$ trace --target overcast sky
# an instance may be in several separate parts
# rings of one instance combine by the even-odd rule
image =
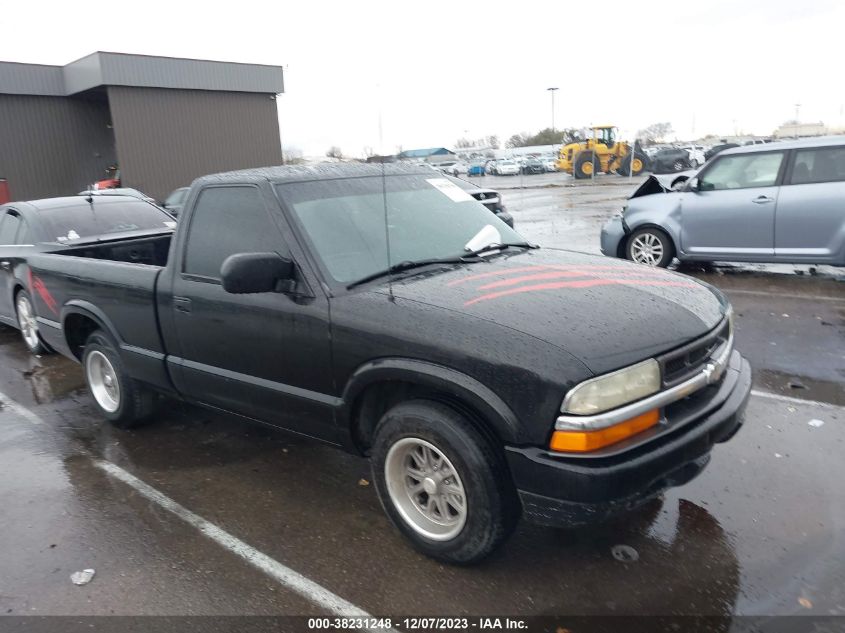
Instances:
[[[556,86],[555,123],[557,128],[612,123],[628,134],[653,122],[670,121],[679,138],[715,134],[751,133],[764,135],[795,115],[795,103],[800,103],[800,120],[844,126],[845,87],[841,67],[845,2],[834,0],[754,0],[554,2],[390,1],[256,2],[100,1],[40,2],[9,0],[3,3],[0,60],[61,65],[98,50],[283,65],[286,70],[286,92],[278,101],[283,145],[321,156],[330,145],[339,145],[347,155],[362,155],[365,145],[377,150],[452,145],[457,138],[532,132],[552,125],[549,87]]]

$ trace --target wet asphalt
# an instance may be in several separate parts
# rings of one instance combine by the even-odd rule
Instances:
[[[371,614],[471,614],[845,615],[845,271],[830,268],[722,265],[709,269],[680,269],[724,289],[737,310],[737,346],[755,367],[755,384],[743,429],[730,442],[717,446],[704,474],[632,514],[606,525],[578,530],[556,530],[523,524],[500,552],[478,567],[446,567],[413,552],[387,522],[371,485],[368,462],[315,443],[184,404],[166,405],[150,425],[129,432],[111,428],[97,416],[76,365],[56,356],[30,357],[12,329],[0,328],[0,514],[0,615],[265,615],[326,613],[321,607],[258,570],[187,523],[96,467],[99,459],[116,465],[240,540]],[[514,189],[517,179],[485,178],[479,183],[501,188],[520,232],[543,245],[598,252],[598,231],[603,221],[619,210],[632,185],[616,176],[592,184]],[[610,552],[619,543],[636,549],[638,561],[620,563]],[[95,579],[83,587],[71,584],[71,572],[94,567]],[[538,176],[535,184],[567,185],[566,176]]]

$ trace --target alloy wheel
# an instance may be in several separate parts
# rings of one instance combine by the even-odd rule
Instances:
[[[467,520],[467,496],[462,480],[453,464],[440,448],[421,438],[405,437],[392,445],[385,459],[385,477],[390,500],[407,524],[416,532],[429,539],[440,541],[451,540],[461,532]]]
[[[30,349],[36,349],[40,343],[39,338],[37,321],[30,302],[27,296],[21,294],[18,298],[16,304],[19,327],[22,333],[23,338]]]
[[[663,256],[664,252],[664,245],[661,239],[656,235],[652,233],[643,233],[634,239],[631,246],[631,254],[632,260],[638,263],[656,266]]]

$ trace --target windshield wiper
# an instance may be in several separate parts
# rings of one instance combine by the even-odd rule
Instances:
[[[521,248],[534,249],[539,248],[539,245],[525,241],[523,242],[501,243],[492,243],[478,249],[466,252],[463,257],[470,257],[479,256],[484,253],[499,250],[505,250],[509,248]]]
[[[462,255],[453,257],[433,258],[417,260],[406,260],[393,265],[386,269],[372,273],[347,285],[346,288],[351,289],[366,282],[386,276],[434,264],[461,263],[466,263],[478,260],[478,256],[473,253],[468,253]]]
[[[497,250],[504,250],[510,247],[535,249],[540,246],[529,242],[517,242],[501,244],[489,244],[479,249],[451,257],[433,258],[417,260],[406,260],[393,265],[386,269],[372,273],[347,285],[346,289],[350,289],[378,278],[434,264],[463,263],[470,263],[483,261],[480,255],[487,252]]]

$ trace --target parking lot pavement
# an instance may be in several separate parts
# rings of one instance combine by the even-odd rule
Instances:
[[[58,390],[72,389],[67,396],[39,404],[25,389],[28,378],[22,374],[3,383],[17,390],[20,405],[0,409],[0,468],[4,573],[0,579],[3,612],[49,614],[280,614],[328,612],[326,607],[245,561],[227,545],[202,534],[196,527],[97,466],[106,460],[260,553],[368,613],[417,614],[787,614],[791,613],[844,614],[845,505],[840,484],[845,473],[841,453],[845,437],[845,409],[751,397],[746,425],[731,442],[716,447],[710,466],[698,479],[617,522],[582,530],[553,530],[523,524],[501,553],[474,569],[446,567],[416,554],[401,539],[380,510],[365,461],[317,444],[187,406],[167,407],[151,425],[132,431],[116,431],[101,422],[70,371]],[[640,560],[630,563],[616,562],[610,549],[619,543],[635,548]],[[70,572],[90,567],[98,572],[89,586],[72,586]],[[46,381],[68,363],[52,358],[42,365]],[[0,351],[6,359],[20,344],[4,332]],[[19,414],[22,406],[34,413],[36,422]]]
[[[76,365],[58,356],[30,357],[12,329],[0,328],[0,603],[0,614],[326,614],[342,604],[374,614],[845,614],[845,497],[841,485],[845,472],[845,409],[841,405],[845,374],[845,295],[837,270],[821,270],[814,276],[765,267],[724,266],[709,270],[683,270],[716,284],[728,293],[738,312],[738,346],[755,367],[755,386],[743,428],[729,443],[715,447],[711,463],[699,478],[614,523],[580,530],[555,530],[522,524],[501,552],[477,568],[446,567],[413,552],[389,524],[377,501],[366,461],[296,437],[186,405],[167,405],[150,425],[129,432],[110,428],[95,412]],[[597,227],[620,206],[628,186],[610,185],[508,192],[506,201],[524,235],[545,245],[597,251]],[[637,562],[615,561],[610,548],[620,544],[635,548]],[[89,567],[97,571],[90,585],[73,586],[69,574]]]

